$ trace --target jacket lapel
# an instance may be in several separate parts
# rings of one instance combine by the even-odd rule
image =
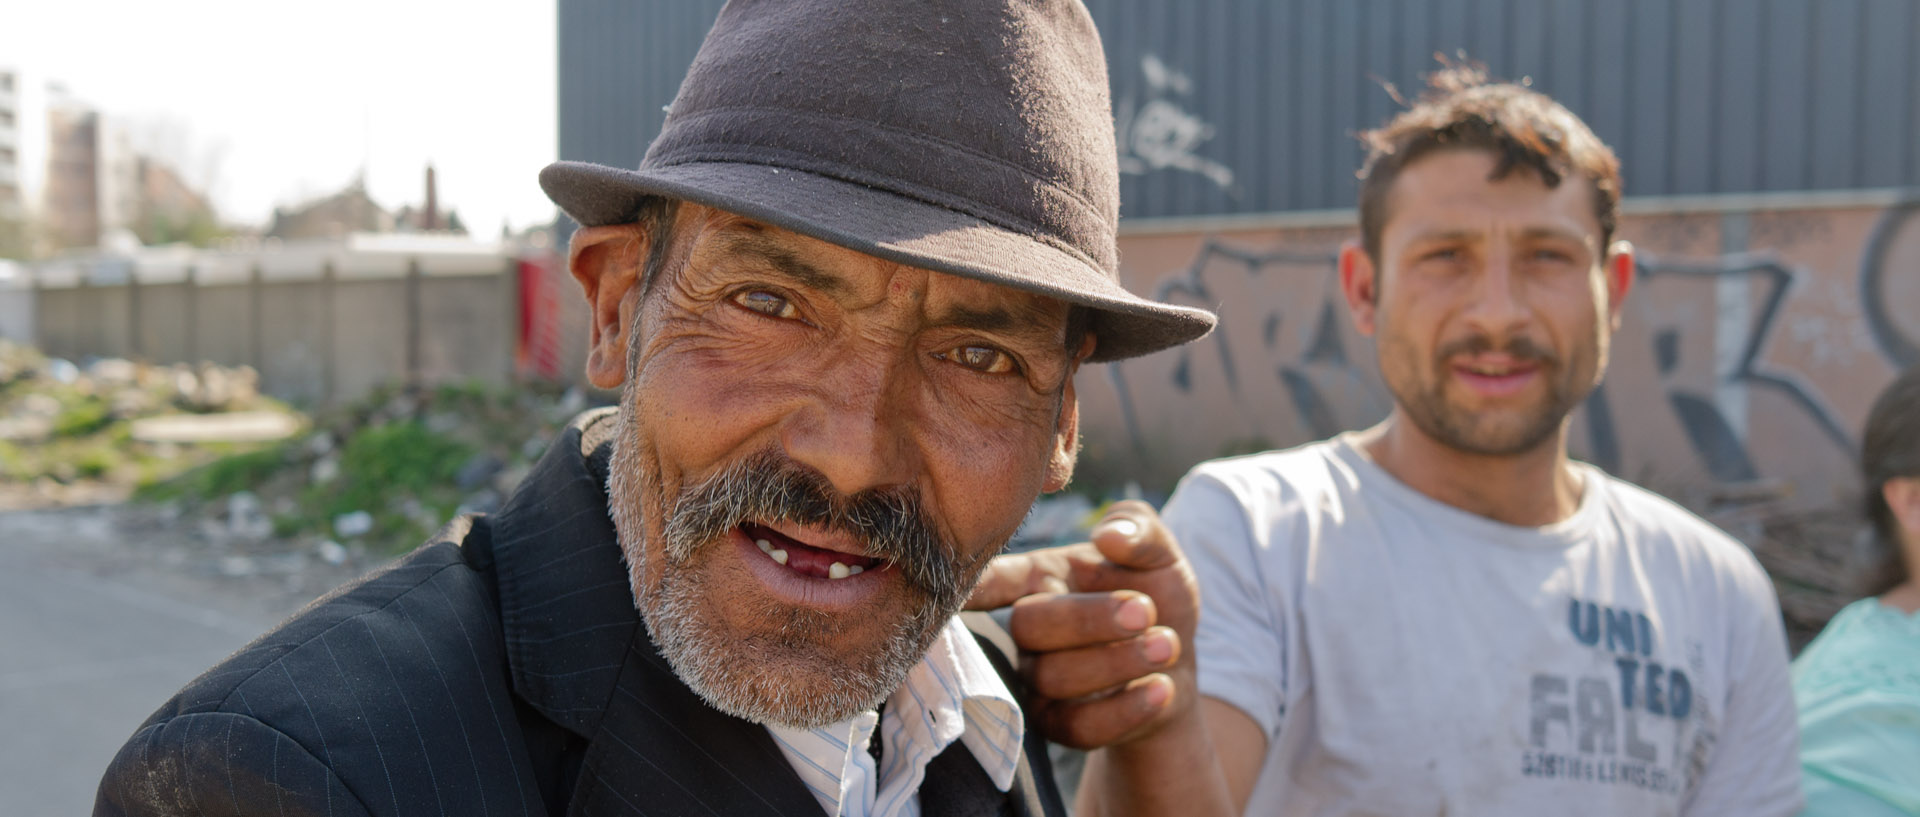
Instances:
[[[611,410],[584,414],[561,433],[518,492],[493,519],[492,553],[515,692],[548,720],[588,742],[567,810],[576,815],[804,815],[822,812],[763,727],[715,711],[683,684],[659,655],[633,603],[626,570],[606,508],[605,474],[617,417]]]
[[[715,710],[684,685],[657,651],[643,627],[628,650],[625,664],[600,726],[590,745],[570,812],[577,815],[802,815],[823,813],[816,798],[809,792],[764,727]]]
[[[1059,803],[1057,793],[1049,800],[1043,791],[1053,791],[1053,782],[1050,773],[1043,784],[1027,761],[1037,753],[1041,758],[1046,756],[1045,741],[1029,735],[1009,792],[1000,792],[963,743],[955,742],[930,762],[920,792],[922,817],[1064,817],[1060,809],[1050,809],[1048,803]]]

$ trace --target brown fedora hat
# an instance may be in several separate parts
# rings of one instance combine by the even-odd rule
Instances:
[[[1091,18],[1076,0],[729,0],[707,35],[657,137],[636,171],[571,161],[551,164],[539,176],[544,191],[571,217],[586,227],[630,222],[648,197],[669,197],[716,207],[877,257],[1053,296],[1094,309],[1095,362],[1133,357],[1196,339],[1214,327],[1214,314],[1139,298],[1119,285],[1117,268],[1118,172],[1104,56]]]

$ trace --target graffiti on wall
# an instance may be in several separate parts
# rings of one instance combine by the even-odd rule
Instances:
[[[1796,283],[1806,272],[1786,265],[1768,253],[1728,255],[1704,264],[1640,259],[1638,274],[1642,286],[1657,286],[1663,278],[1719,280],[1748,278],[1758,283],[1762,291],[1756,317],[1745,328],[1738,328],[1737,363],[1715,383],[1749,385],[1778,392],[1809,418],[1830,442],[1846,452],[1854,446],[1842,420],[1802,376],[1768,366],[1763,356],[1780,323],[1781,308]],[[1724,482],[1750,481],[1760,477],[1744,440],[1711,394],[1676,383],[1665,394],[1669,408],[1685,430],[1700,462],[1715,479]],[[1608,398],[1604,382],[1590,397],[1587,405],[1588,457],[1604,468],[1617,471],[1623,459],[1615,408]],[[1663,380],[1671,380],[1679,366],[1681,344],[1675,327],[1662,327],[1652,338],[1656,368]]]
[[[1369,369],[1356,366],[1339,323],[1346,318],[1337,305],[1337,289],[1320,295],[1315,308],[1296,311],[1286,298],[1273,298],[1258,319],[1258,348],[1236,350],[1236,332],[1217,331],[1201,341],[1164,354],[1172,359],[1165,384],[1184,399],[1207,399],[1196,391],[1194,368],[1209,363],[1216,366],[1228,401],[1243,405],[1248,396],[1242,381],[1270,376],[1282,386],[1295,417],[1318,437],[1336,433],[1348,422],[1320,387],[1316,369],[1351,384],[1367,394],[1373,407],[1384,410],[1388,399]],[[1154,300],[1217,309],[1230,300],[1220,288],[1222,276],[1266,282],[1278,289],[1284,276],[1316,275],[1332,279],[1336,256],[1327,253],[1253,252],[1214,238],[1206,239],[1194,260],[1183,271],[1163,279],[1152,293]],[[1115,363],[1106,370],[1119,396],[1119,409],[1128,438],[1138,454],[1147,457],[1149,448],[1134,390],[1129,385],[1129,364]],[[1315,322],[1303,350],[1282,349],[1283,326],[1303,313]],[[1248,428],[1250,438],[1258,433],[1258,428]]]
[[[1873,336],[1886,356],[1899,367],[1920,366],[1920,333],[1911,336],[1905,333],[1893,317],[1893,308],[1888,286],[1894,265],[1890,258],[1905,228],[1920,230],[1920,197],[1915,197],[1887,209],[1875,227],[1862,258],[1860,298]],[[1909,279],[1920,275],[1920,269],[1908,269],[1904,271]]]
[[[1155,170],[1170,169],[1198,174],[1224,189],[1232,188],[1234,173],[1229,167],[1198,154],[1199,147],[1214,136],[1214,126],[1187,110],[1179,100],[1192,92],[1192,82],[1186,75],[1168,66],[1152,53],[1142,57],[1141,66],[1146,88],[1144,100],[1120,99],[1116,112],[1116,139],[1119,151],[1119,168],[1122,173],[1139,175]]]
[[[1581,456],[1617,474],[1626,466],[1691,472],[1718,483],[1743,483],[1769,477],[1745,416],[1750,407],[1763,406],[1768,429],[1788,428],[1789,442],[1831,462],[1851,463],[1856,444],[1856,409],[1899,367],[1920,364],[1919,287],[1901,285],[1893,276],[1920,255],[1920,200],[1878,212],[1854,268],[1813,268],[1771,248],[1690,260],[1688,253],[1641,253],[1638,282],[1607,383],[1594,391],[1578,416],[1571,442]],[[1151,466],[1230,453],[1238,439],[1285,447],[1371,424],[1389,413],[1392,398],[1379,379],[1371,343],[1353,330],[1338,283],[1333,240],[1301,241],[1314,249],[1250,250],[1242,242],[1213,237],[1202,238],[1188,263],[1158,279],[1151,295],[1164,302],[1206,306],[1222,313],[1221,329],[1202,341],[1152,357],[1108,365],[1105,376],[1117,399],[1117,422],[1135,460]],[[1782,236],[1782,225],[1820,225],[1820,217],[1772,220],[1752,239],[1803,247],[1835,242],[1832,231]],[[1176,427],[1180,434],[1202,437],[1170,451],[1165,436]],[[1654,429],[1675,429],[1686,450],[1673,451]],[[1653,235],[1648,244],[1698,247],[1679,236]],[[1728,290],[1739,309],[1724,310]],[[1646,233],[1664,228],[1650,219]],[[1848,411],[1835,407],[1841,391]]]

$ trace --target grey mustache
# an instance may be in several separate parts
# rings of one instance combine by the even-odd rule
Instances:
[[[684,488],[663,528],[667,554],[676,561],[684,561],[697,549],[745,523],[785,522],[840,531],[864,546],[867,555],[890,562],[912,586],[934,599],[945,599],[961,592],[961,569],[953,548],[938,535],[916,490],[904,487],[865,490],[849,496],[839,493],[825,476],[770,448],[744,458],[699,483]]]

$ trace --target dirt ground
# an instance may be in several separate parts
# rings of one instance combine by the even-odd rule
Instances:
[[[0,725],[0,813],[28,815],[90,814],[95,785],[112,755],[144,719],[181,685],[316,597],[374,565],[349,553],[336,565],[313,545],[235,537],[217,521],[185,516],[167,507],[111,504],[0,511]],[[15,494],[15,504],[32,504]]]

